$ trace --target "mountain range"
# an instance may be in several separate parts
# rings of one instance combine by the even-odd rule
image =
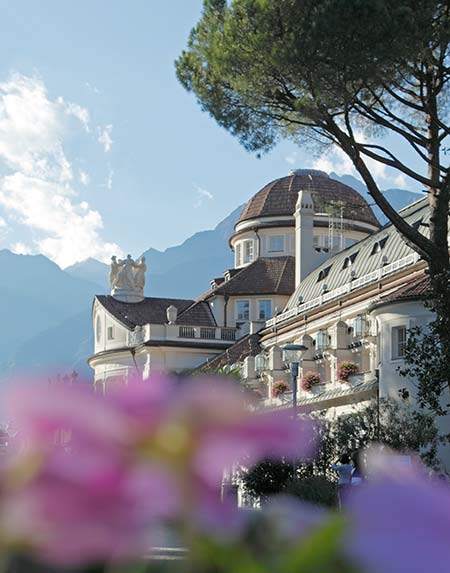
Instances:
[[[91,303],[94,295],[108,292],[109,266],[92,258],[73,265],[63,270],[43,255],[17,255],[5,249],[0,251],[0,266],[3,270],[0,288],[0,314],[4,334],[0,348],[0,379],[6,379],[20,375],[41,374],[49,375],[64,374],[75,368],[84,378],[90,378],[92,372],[85,362],[93,348],[91,317]],[[224,270],[233,266],[233,255],[227,243],[242,209],[241,205],[213,229],[196,233],[181,244],[162,251],[150,248],[143,253],[147,263],[146,295],[180,298],[195,298],[209,287],[209,280],[222,275]],[[387,198],[397,210],[420,198],[419,194],[399,189],[391,189],[384,191]],[[364,185],[353,177],[331,175],[335,178],[355,188],[371,202]],[[378,211],[374,209],[381,222],[385,222]]]

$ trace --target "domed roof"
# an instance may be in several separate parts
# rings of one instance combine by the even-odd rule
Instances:
[[[330,178],[328,174],[322,171],[309,169],[294,170],[290,175],[275,180],[269,183],[253,196],[244,208],[237,223],[254,218],[281,216],[293,216],[299,190],[310,190],[316,213],[340,213],[340,207],[343,207],[343,218],[366,223],[379,228],[379,223],[367,202],[356,190],[334,179]]]

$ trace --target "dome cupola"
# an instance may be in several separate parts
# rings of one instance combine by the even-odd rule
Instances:
[[[300,169],[291,171],[289,175],[274,180],[266,185],[251,198],[245,206],[235,226],[235,232],[229,242],[235,253],[235,267],[245,266],[260,257],[295,256],[296,251],[295,222],[295,214],[300,191],[307,194],[311,203],[310,208],[312,236],[311,242],[315,251],[323,254],[337,252],[360,240],[379,228],[379,224],[368,202],[353,188],[332,178],[325,172],[313,169]]]

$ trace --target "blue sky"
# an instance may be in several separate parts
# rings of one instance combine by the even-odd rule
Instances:
[[[111,254],[132,253],[135,257],[149,247],[162,249],[177,244],[198,230],[211,228],[271,180],[288,173],[292,167],[319,167],[344,173],[351,170],[345,159],[334,152],[320,158],[299,150],[293,144],[284,143],[261,159],[247,153],[234,138],[216,125],[200,108],[192,95],[185,92],[176,80],[173,63],[185,45],[189,31],[201,15],[201,0],[63,0],[17,0],[10,2],[3,0],[0,4],[2,17],[0,21],[0,246],[24,253],[44,253],[63,267],[90,256],[107,261]],[[383,186],[406,186],[404,182],[381,170],[377,175]]]

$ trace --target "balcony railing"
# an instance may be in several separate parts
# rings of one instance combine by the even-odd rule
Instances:
[[[266,322],[266,327],[272,327],[289,319],[302,314],[311,309],[319,306],[329,301],[340,297],[366,285],[377,281],[388,275],[392,274],[405,267],[416,263],[420,259],[419,255],[415,253],[411,253],[405,257],[351,281],[337,288],[278,315],[272,318]]]
[[[205,339],[215,339],[216,335],[216,329],[213,327],[202,327],[200,330],[200,338]]]
[[[221,334],[220,338],[223,340],[231,341],[235,341],[236,339],[236,330],[232,328],[220,328]]]
[[[236,340],[236,329],[227,327],[202,327],[184,326],[180,325],[178,328],[178,338],[190,339],[213,340],[228,342],[228,341],[233,342]]]
[[[182,338],[195,338],[195,329],[194,327],[186,326],[180,326],[179,329],[179,337]]]

